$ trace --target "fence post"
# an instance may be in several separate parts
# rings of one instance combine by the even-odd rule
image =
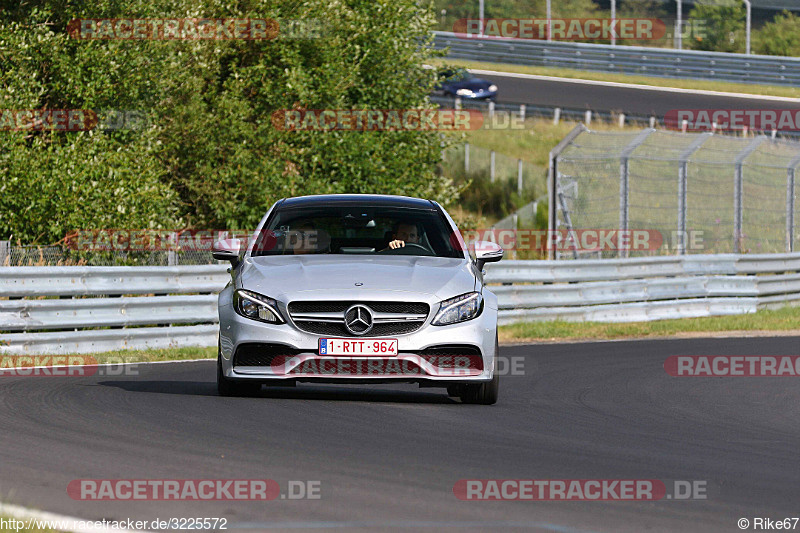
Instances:
[[[7,257],[10,265],[10,241],[0,241],[0,267],[5,266]]]
[[[620,191],[619,232],[627,232],[629,223],[629,158],[632,152],[655,130],[651,129],[645,129],[636,136],[622,151],[620,157]],[[626,250],[619,249],[619,257],[625,257],[628,255]]]
[[[794,251],[794,232],[795,222],[794,218],[795,208],[795,170],[800,163],[800,154],[797,154],[789,163],[787,171],[786,209],[786,252],[790,253]]]
[[[465,143],[465,152],[464,165],[465,173],[469,173],[470,158],[469,160],[470,151],[470,147],[469,142]]]
[[[742,249],[743,201],[743,162],[767,137],[762,135],[757,137],[749,143],[747,147],[738,154],[735,161],[734,203],[734,253],[741,253]]]
[[[687,190],[688,158],[713,134],[709,133],[702,133],[687,148],[680,156],[679,165],[678,200],[678,241],[677,252],[680,256],[686,253],[686,230],[687,208]]]
[[[490,181],[493,183],[495,180],[495,161],[496,155],[494,150],[490,150]]]
[[[454,99],[454,109],[459,110],[462,108],[461,102],[461,98],[457,96]]]
[[[587,127],[588,126],[591,124],[592,115],[592,111],[590,110],[586,110],[585,113],[584,121]]]
[[[795,167],[788,169],[787,177],[786,206],[786,252],[789,253],[793,252],[794,244],[794,198],[795,176]]]
[[[566,137],[559,142],[557,146],[550,151],[548,157],[549,163],[547,181],[548,213],[548,235],[546,243],[548,256],[548,259],[553,259],[554,253],[550,238],[553,234],[556,226],[556,220],[558,196],[558,175],[557,160],[561,153],[567,146],[573,142],[576,137],[588,129],[582,124],[577,124]]]
[[[523,163],[522,159],[518,159],[517,178],[517,190],[519,195],[522,196],[523,190]]]

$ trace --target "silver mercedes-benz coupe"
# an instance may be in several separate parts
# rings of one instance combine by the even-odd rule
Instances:
[[[231,261],[231,281],[219,295],[220,332],[217,378],[220,395],[254,395],[263,384],[294,386],[297,382],[356,383],[412,382],[425,387],[446,387],[448,394],[468,403],[494,404],[498,398],[499,381],[495,363],[497,355],[497,297],[483,285],[483,264],[502,259],[503,249],[491,242],[476,242],[468,248],[451,217],[434,201],[390,195],[321,195],[283,199],[273,204],[247,242],[238,239],[218,240],[212,249],[215,259]]]

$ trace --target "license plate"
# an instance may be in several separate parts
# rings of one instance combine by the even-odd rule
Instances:
[[[398,355],[398,344],[397,339],[387,338],[374,338],[364,339],[342,338],[321,338],[319,341],[319,354],[339,356],[345,355],[350,356],[375,356]]]

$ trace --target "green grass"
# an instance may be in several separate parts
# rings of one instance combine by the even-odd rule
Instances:
[[[713,317],[679,319],[644,322],[621,323],[577,322],[556,321],[519,323],[500,327],[500,342],[546,341],[553,340],[614,339],[673,336],[672,335],[729,332],[782,331],[800,331],[800,307],[787,307],[774,310],[766,309],[750,314]]]
[[[67,356],[63,361],[59,360],[47,361],[46,365],[60,366],[64,364],[88,365],[95,364],[115,364],[183,360],[216,358],[217,347],[185,347],[181,348],[174,348],[143,350],[120,350],[102,353]],[[43,364],[36,358],[39,356],[29,356],[30,358],[15,362],[21,368],[29,366],[36,366]],[[16,356],[6,356],[2,358],[13,358]]]
[[[800,98],[800,88],[795,87],[749,84],[728,82],[661,78],[636,75],[604,73],[563,68],[515,65],[509,64],[472,61],[448,58],[444,60],[438,60],[433,63],[439,65],[444,64],[476,69],[490,70],[587,80],[626,83],[659,87],[667,87],[760,95]]]

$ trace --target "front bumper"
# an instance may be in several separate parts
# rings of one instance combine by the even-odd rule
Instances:
[[[224,293],[220,300],[220,350],[222,371],[226,378],[234,379],[268,381],[312,381],[322,382],[397,381],[427,383],[439,382],[445,387],[448,383],[483,382],[493,379],[497,318],[497,310],[485,305],[481,316],[469,321],[448,326],[430,326],[431,315],[417,332],[391,337],[398,339],[398,356],[345,357],[319,356],[319,339],[324,336],[303,332],[290,323],[274,325],[247,319],[234,312],[229,300],[224,304]],[[233,355],[240,346],[258,343],[278,344],[286,347],[286,353],[261,366],[234,366]],[[430,356],[437,347],[454,345],[467,346],[476,349],[462,356],[457,353],[446,356]]]

